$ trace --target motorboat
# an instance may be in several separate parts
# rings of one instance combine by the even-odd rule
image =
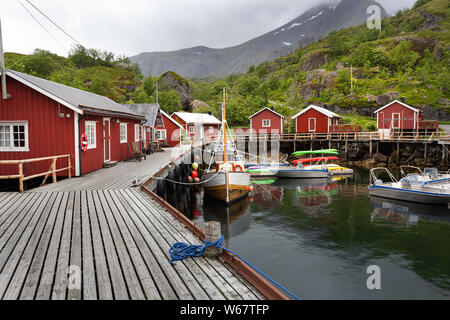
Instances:
[[[320,168],[313,166],[309,166],[305,167],[300,164],[295,166],[293,165],[280,167],[276,174],[277,178],[290,179],[313,179],[328,178],[331,174],[326,165],[322,165]]]
[[[450,177],[436,177],[437,179],[430,179],[424,180],[423,176],[422,176],[417,173],[409,174],[398,181],[387,168],[375,168],[370,170],[370,176],[369,195],[373,196],[405,201],[429,204],[444,205],[450,209]],[[383,172],[387,178],[385,182],[379,177]]]

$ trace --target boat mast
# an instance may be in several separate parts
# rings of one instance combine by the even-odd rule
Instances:
[[[222,117],[222,126],[223,134],[224,156],[224,163],[227,163],[227,154],[226,135],[226,89],[224,86],[223,91],[223,98]]]

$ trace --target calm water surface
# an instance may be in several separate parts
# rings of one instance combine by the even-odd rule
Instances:
[[[187,214],[198,223],[214,220],[222,222],[222,231],[225,236],[225,246],[235,251],[302,299],[450,299],[450,210],[442,207],[427,206],[368,197],[368,171],[358,171],[355,178],[329,182],[317,180],[278,180],[272,183],[266,181],[254,185],[255,189],[251,197],[235,204],[229,209],[203,196],[202,192],[197,194],[194,207]],[[381,269],[381,290],[368,290],[366,283],[369,276],[366,272],[369,265],[378,265]]]

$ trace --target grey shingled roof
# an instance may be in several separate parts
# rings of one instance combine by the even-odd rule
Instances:
[[[161,126],[163,125],[162,116],[161,118],[160,108],[159,104],[124,104],[123,106],[137,114],[141,115],[145,117],[147,121],[146,125],[153,127],[157,125]]]
[[[142,118],[142,116],[114,101],[106,97],[58,83],[12,70],[6,70],[7,75],[26,85],[30,85],[35,89],[53,99],[58,99],[57,101],[69,107],[80,110],[90,112],[96,112],[104,114],[115,114],[123,116],[131,116],[136,118]]]

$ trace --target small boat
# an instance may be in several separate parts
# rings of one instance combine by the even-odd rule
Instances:
[[[259,166],[249,167],[245,169],[246,173],[247,173],[252,177],[274,177],[278,171],[279,169],[279,165],[268,165],[266,166]]]
[[[440,205],[446,205],[450,210],[450,177],[433,180],[423,180],[419,174],[409,174],[398,181],[387,168],[375,168],[370,171],[370,176],[369,195],[379,197],[420,203]],[[377,172],[384,172],[390,181],[385,182],[377,177]]]
[[[251,188],[250,177],[245,171],[244,166],[244,161],[240,160],[238,155],[233,153],[229,155],[228,151],[237,149],[230,145],[232,140],[227,141],[227,125],[225,108],[226,110],[225,89],[223,95],[224,99],[222,107],[222,125],[221,134],[224,136],[219,136],[218,142],[222,143],[221,151],[217,152],[217,147],[214,151],[216,158],[215,169],[210,169],[206,170],[202,178],[204,185],[205,194],[210,197],[223,202],[228,205],[229,205],[247,196]]]
[[[276,175],[277,177],[287,179],[312,179],[327,178],[331,175],[330,172],[325,165],[319,168],[312,166],[304,167],[300,164],[297,166],[290,166],[280,167]]]
[[[296,156],[309,155],[313,155],[311,154],[318,155],[333,154],[338,155],[339,153],[340,152],[336,149],[324,149],[320,150],[315,150],[303,151],[299,151],[292,153],[292,155]]]
[[[299,159],[292,162],[294,165],[303,164],[314,162],[325,162],[325,165],[332,175],[351,175],[354,173],[353,169],[348,168],[335,164],[330,164],[326,163],[326,162],[334,160],[339,160],[339,158],[335,157],[316,157],[318,158]],[[316,169],[321,169],[323,165],[321,165],[316,164],[311,166],[315,168]]]

